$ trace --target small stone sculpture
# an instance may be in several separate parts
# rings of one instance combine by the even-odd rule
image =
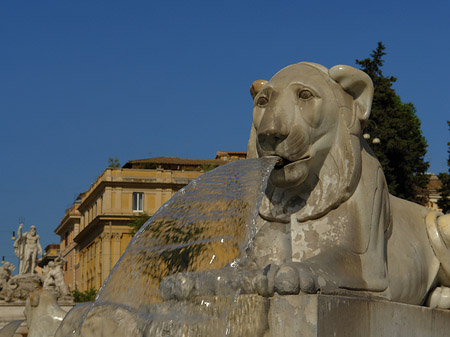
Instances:
[[[38,259],[38,255],[42,255],[42,248],[40,244],[40,240],[39,235],[37,235],[36,227],[34,225],[30,226],[30,230],[22,235],[23,224],[21,223],[19,226],[17,233],[18,233],[18,237],[14,243],[14,248],[16,256],[20,259],[19,270],[19,274],[35,273],[35,269]]]
[[[11,279],[12,275],[12,273],[15,269],[15,266],[9,262],[5,261],[3,265],[0,266],[0,290],[2,290],[10,279]]]
[[[58,298],[67,296],[69,293],[66,285],[64,279],[64,273],[62,269],[60,264],[53,261],[50,261],[47,266],[44,267],[44,281],[43,285],[44,289],[51,290],[56,290]]]
[[[5,301],[6,302],[10,302],[12,299],[12,295],[14,291],[17,287],[17,283],[14,282],[12,273],[15,269],[15,266],[9,262],[5,262],[1,267],[0,265],[0,299]]]

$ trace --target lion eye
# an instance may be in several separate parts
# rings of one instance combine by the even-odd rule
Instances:
[[[300,90],[298,94],[298,97],[301,99],[306,100],[312,97],[313,97],[313,95],[311,91],[309,90],[303,89],[305,90]]]
[[[258,106],[266,106],[264,105],[268,104],[268,98],[263,96],[262,96],[258,98],[257,103]]]

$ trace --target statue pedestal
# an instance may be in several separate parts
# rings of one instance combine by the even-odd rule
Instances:
[[[390,302],[340,296],[316,295],[276,296],[272,298],[266,298],[256,295],[242,295],[238,296],[214,296],[196,297],[188,301],[171,301],[154,304],[139,310],[111,303],[83,304],[74,308],[64,321],[64,325],[58,332],[57,337],[72,337],[74,329],[83,337],[96,337],[100,331],[112,337],[130,336],[134,337],[151,336],[198,337],[223,336],[236,337],[352,337],[358,336],[371,337],[442,337],[450,335],[450,311]],[[82,317],[84,326],[80,329],[80,321]]]
[[[450,311],[383,301],[338,296],[320,295],[301,295],[299,296],[281,296],[271,299],[269,315],[270,337],[326,337],[330,336],[347,337],[359,336],[372,337],[384,337],[389,336],[404,337],[418,336],[435,337],[448,336],[450,329]]]

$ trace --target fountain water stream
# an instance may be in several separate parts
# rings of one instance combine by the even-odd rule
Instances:
[[[213,333],[224,336],[233,331],[231,316],[237,316],[236,308],[246,304],[235,302],[240,291],[238,286],[223,288],[232,290],[215,297],[199,295],[189,302],[165,298],[160,289],[160,282],[169,276],[181,273],[203,273],[199,280],[204,288],[208,289],[209,277],[214,277],[213,271],[226,268],[233,274],[246,261],[246,251],[252,244],[252,240],[256,233],[256,216],[269,175],[276,161],[276,156],[233,162],[206,173],[175,194],[142,228],[136,235],[106,281],[94,303],[77,306],[67,316],[55,336],[98,336],[109,331],[110,336],[118,336],[124,333],[128,336],[143,336],[164,335],[164,330],[171,336],[198,336]],[[224,280],[224,284],[233,280]],[[266,310],[263,304],[261,310]]]

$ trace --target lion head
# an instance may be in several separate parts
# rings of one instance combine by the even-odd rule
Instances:
[[[370,77],[360,70],[347,66],[339,65],[329,69],[314,63],[303,62],[283,68],[269,81],[255,81],[250,89],[254,99],[252,128],[248,148],[249,157],[278,156],[280,159],[271,174],[265,198],[260,211],[261,215],[269,220],[288,222],[293,213],[301,221],[319,217],[348,199],[356,187],[361,173],[361,130],[369,118],[373,92],[373,85]]]

